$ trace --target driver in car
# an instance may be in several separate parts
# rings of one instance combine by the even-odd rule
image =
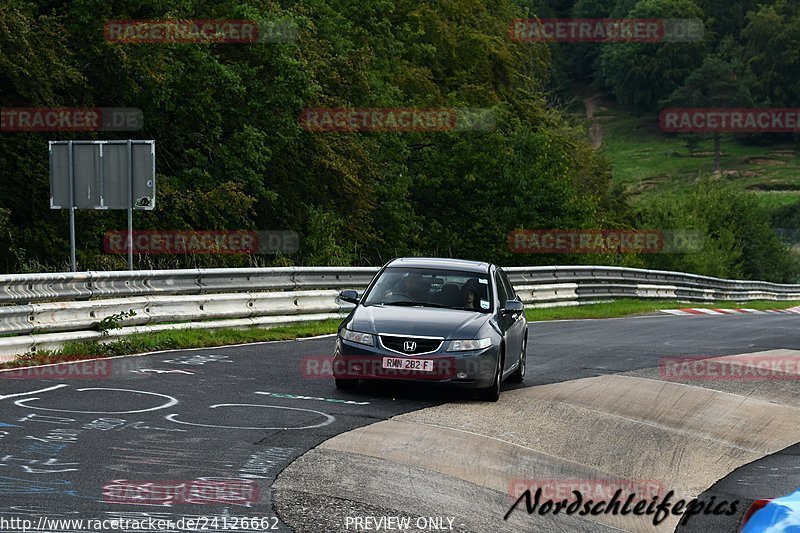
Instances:
[[[421,274],[409,274],[400,281],[397,288],[385,294],[385,297],[396,295],[405,295],[416,301],[425,301],[429,288]]]

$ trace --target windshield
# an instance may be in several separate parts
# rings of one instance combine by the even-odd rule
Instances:
[[[488,274],[450,270],[431,269],[386,268],[364,299],[364,305],[386,305],[436,307],[488,313],[492,308],[490,295]]]

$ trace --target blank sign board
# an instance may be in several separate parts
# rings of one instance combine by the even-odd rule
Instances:
[[[73,206],[78,209],[123,209],[152,210],[155,206],[155,141],[126,141],[50,141],[51,209],[68,209]]]

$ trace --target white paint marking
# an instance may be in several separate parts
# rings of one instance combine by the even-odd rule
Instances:
[[[228,360],[228,356],[220,354],[209,354],[207,355],[200,355],[181,357],[162,361],[162,363],[171,364],[176,364],[196,366],[201,366],[213,362],[231,363],[232,361]]]
[[[326,418],[323,423],[308,426],[298,427],[247,427],[225,426],[193,423],[181,421],[176,419],[177,413],[164,416],[166,419],[175,423],[201,427],[244,430],[297,430],[312,429],[328,425],[336,420],[333,416],[317,411],[308,409],[279,406],[273,406],[257,404],[217,404],[210,406],[210,408],[239,406],[246,407],[258,407],[276,409],[290,410],[310,412]]]
[[[326,334],[314,336],[306,337],[300,337],[295,340],[301,342],[305,341],[310,340],[315,340],[327,338],[336,337],[338,333],[334,333],[330,334]]]
[[[178,369],[171,370],[149,369],[138,369],[136,370],[131,370],[130,373],[150,373],[150,372],[158,374],[179,374],[194,375],[194,373],[189,371],[183,370],[176,370]]]
[[[0,400],[16,397],[23,396],[45,392],[69,386],[65,384],[60,384],[54,386],[43,389],[28,392],[11,394],[9,395],[0,395]],[[31,398],[34,399],[39,399],[37,398]]]
[[[359,402],[351,400],[347,400],[321,397],[314,397],[301,395],[267,392],[256,391],[255,394],[264,395],[279,398],[289,399],[308,400],[323,401],[332,403],[354,405],[369,405],[371,402]]]
[[[691,311],[695,311],[697,313],[709,315],[720,315],[723,314],[719,312],[712,309],[700,308],[692,308]]]
[[[140,394],[158,396],[168,399],[166,403],[152,408],[137,410],[111,412],[105,411],[85,411],[45,408],[32,406],[25,404],[25,402],[37,400],[40,398],[30,398],[16,401],[15,404],[22,407],[47,411],[77,413],[102,414],[129,414],[146,412],[159,410],[167,408],[177,404],[178,400],[171,396],[151,392],[126,389],[106,388],[85,388],[83,389],[76,389],[80,392],[102,390],[122,392],[129,392],[135,394]]]

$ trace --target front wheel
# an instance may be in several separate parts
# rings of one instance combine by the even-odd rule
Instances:
[[[493,383],[490,387],[480,390],[478,394],[479,399],[490,402],[498,402],[500,395],[500,390],[502,367],[502,358],[499,359]]]
[[[509,381],[513,383],[521,383],[524,381],[526,370],[526,357],[527,339],[527,335],[523,340],[523,342],[519,362],[517,368],[513,374],[509,377]]]

